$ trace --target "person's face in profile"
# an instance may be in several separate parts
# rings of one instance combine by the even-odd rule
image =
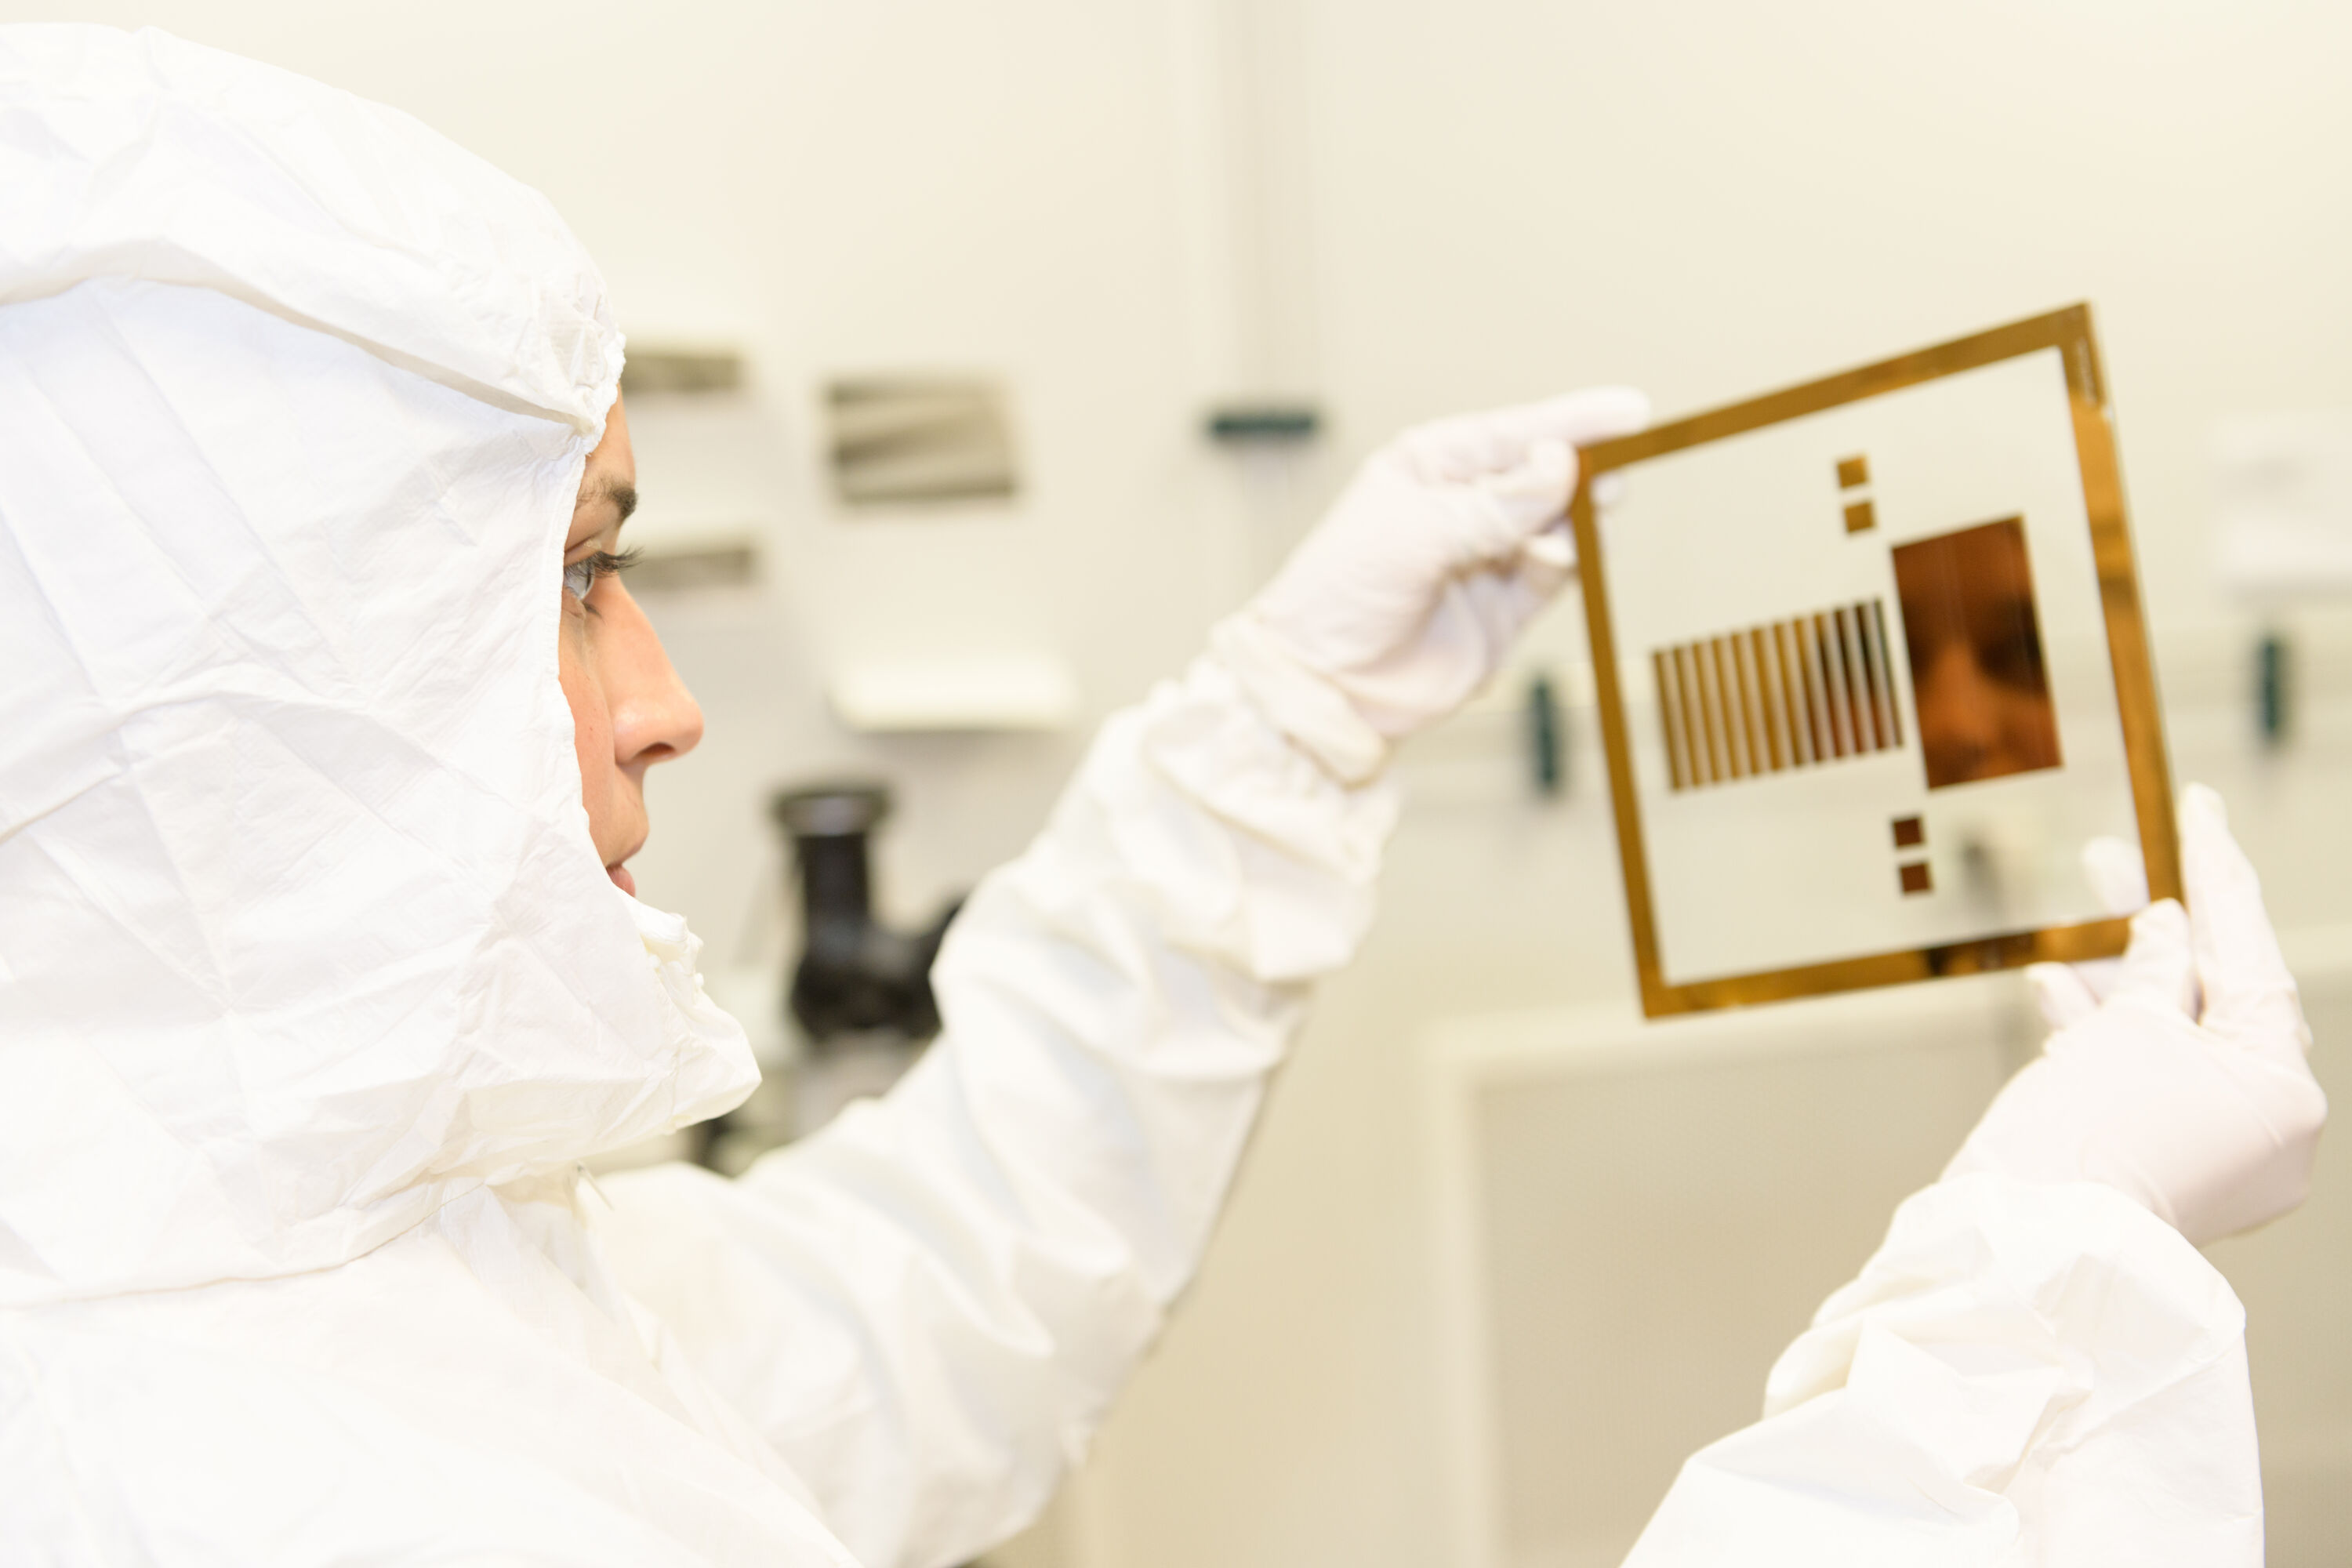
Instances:
[[[625,410],[616,399],[603,440],[586,461],[565,552],[558,674],[574,721],[575,749],[592,837],[614,883],[632,894],[635,885],[625,863],[644,845],[649,829],[642,786],[648,767],[692,751],[703,733],[701,712],[668,662],[656,635],[617,574],[629,559],[620,544],[621,527],[635,506],[635,470]]]
[[[1896,547],[1894,555],[1919,731],[1930,789],[2062,765],[2055,719],[2046,678],[2022,524],[2010,520]]]

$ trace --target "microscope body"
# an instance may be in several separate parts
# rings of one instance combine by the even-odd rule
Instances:
[[[845,1037],[882,1035],[913,1045],[937,1034],[940,1021],[929,981],[929,969],[960,902],[951,904],[921,931],[890,931],[874,918],[870,837],[891,809],[888,790],[878,784],[854,783],[793,790],[773,797],[770,815],[792,838],[803,913],[803,945],[789,991],[788,1008],[817,1057]]]

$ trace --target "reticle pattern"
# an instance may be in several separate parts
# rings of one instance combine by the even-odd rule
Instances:
[[[1682,791],[1856,758],[1900,747],[1905,740],[1900,706],[1893,682],[1883,602],[1872,599],[1659,649],[1652,654],[1665,734],[1671,789]]]

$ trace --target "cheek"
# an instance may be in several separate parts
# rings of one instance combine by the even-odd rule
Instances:
[[[1915,679],[1914,702],[1922,730],[1950,729],[1958,717],[1956,710],[1963,699],[1949,673],[1938,660]]]
[[[592,832],[602,845],[609,811],[614,768],[611,719],[601,687],[591,669],[578,632],[567,624],[562,635],[559,661],[560,680],[574,721],[576,757],[582,780],[583,800],[590,818]]]

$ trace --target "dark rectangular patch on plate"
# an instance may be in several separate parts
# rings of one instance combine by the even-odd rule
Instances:
[[[2023,520],[2012,517],[1897,545],[1891,552],[1927,788],[1936,789],[2063,765],[2056,711],[2045,668]]]

